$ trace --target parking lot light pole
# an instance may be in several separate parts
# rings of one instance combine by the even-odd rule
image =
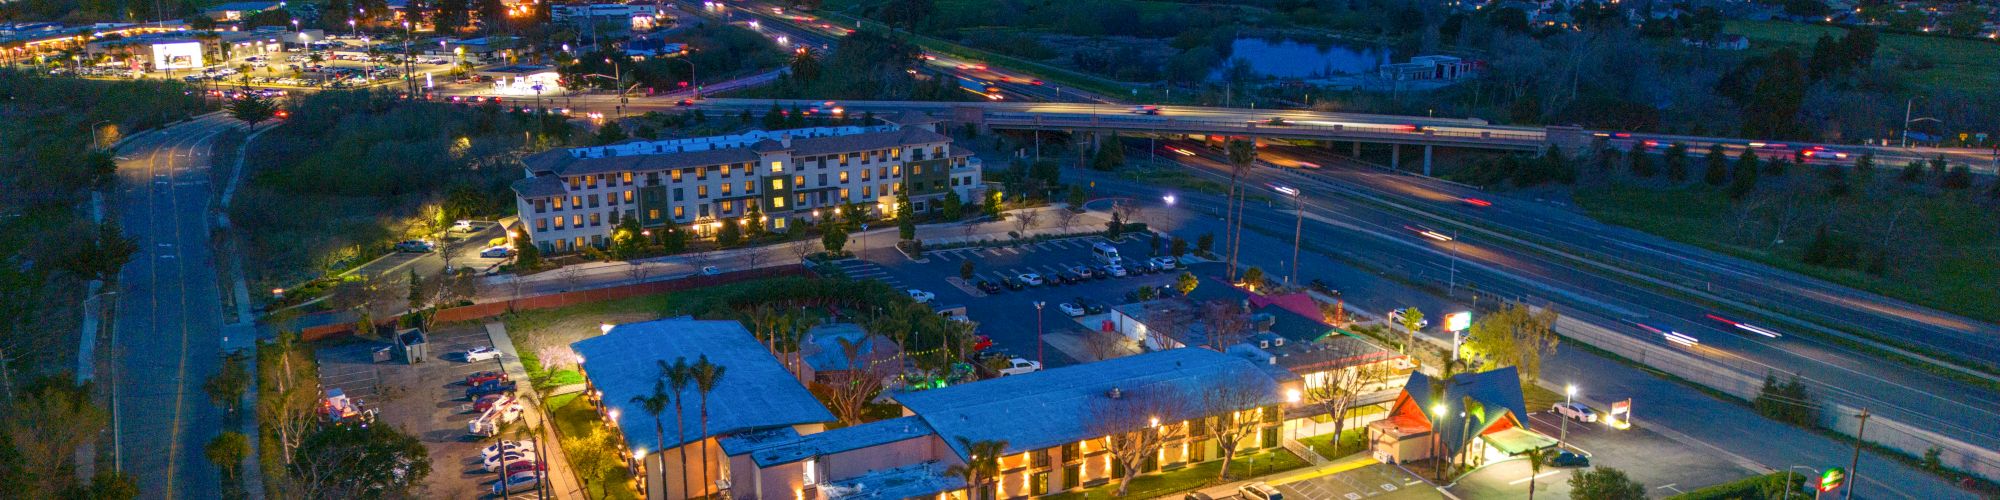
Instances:
[[[1558,417],[1561,422],[1561,427],[1558,448],[1559,450],[1565,446],[1566,442],[1566,433],[1568,417],[1558,412]],[[1576,392],[1576,387],[1572,384],[1565,386],[1565,407],[1568,408],[1573,404],[1573,398]]]
[[[1037,363],[1041,365],[1044,361],[1043,357],[1044,351],[1042,312],[1045,306],[1045,301],[1035,301],[1033,304],[1037,311]]]

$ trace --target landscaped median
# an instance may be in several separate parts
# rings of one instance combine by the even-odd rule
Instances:
[[[1813,498],[1812,489],[1820,481],[1818,477],[1787,471],[1749,477],[1730,482],[1710,486],[1668,497],[1669,500],[1728,500],[1752,498],[1759,499],[1786,500]],[[1790,484],[1789,494],[1784,489]]]

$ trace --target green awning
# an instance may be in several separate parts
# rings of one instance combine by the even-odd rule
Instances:
[[[1491,446],[1509,455],[1515,455],[1529,451],[1554,446],[1559,443],[1556,439],[1519,427],[1515,427],[1485,434],[1479,436]]]

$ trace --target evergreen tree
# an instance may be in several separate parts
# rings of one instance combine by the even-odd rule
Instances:
[[[1727,183],[1729,176],[1729,163],[1725,150],[1721,144],[1715,144],[1710,147],[1705,159],[1706,166],[1704,174],[1704,182],[1709,185],[1719,187]]]
[[[727,220],[721,224],[721,227],[716,237],[719,245],[726,247],[734,246],[742,241],[742,233],[740,224],[741,220]]]
[[[1635,177],[1642,178],[1649,178],[1655,175],[1654,169],[1647,154],[1641,150],[1636,148],[1628,153],[1628,166],[1630,174]]]
[[[1737,160],[1730,184],[1727,190],[1729,197],[1733,199],[1741,199],[1755,189],[1759,175],[1761,165],[1754,151],[1746,150]]]
[[[761,238],[767,234],[766,223],[765,218],[758,203],[751,201],[746,201],[747,208],[745,213],[744,222],[747,225],[746,236],[751,239]]]
[[[784,111],[774,102],[762,118],[762,128],[767,131],[774,130],[781,130],[787,128],[787,123]]]
[[[940,215],[947,221],[959,221],[963,216],[964,202],[955,189],[953,190],[948,190],[943,200],[943,205],[940,209]]]
[[[898,224],[898,230],[899,238],[904,241],[910,241],[915,240],[916,232],[913,209],[906,190],[902,190],[897,193],[895,200],[896,205],[895,212]]]
[[[1666,175],[1668,179],[1676,183],[1684,182],[1688,179],[1689,173],[1687,153],[1689,148],[1683,143],[1675,142],[1663,154]]]
[[[1875,174],[1875,159],[1872,152],[1864,153],[1854,161],[1854,177],[1856,181],[1864,185],[1871,183]]]
[[[593,142],[597,145],[607,145],[628,139],[629,137],[617,120],[607,122],[600,127],[594,137]]]

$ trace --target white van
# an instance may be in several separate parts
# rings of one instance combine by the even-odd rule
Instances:
[[[1120,262],[1120,255],[1116,247],[1104,242],[1098,242],[1093,245],[1093,255],[1100,261],[1107,264],[1116,264]]]

